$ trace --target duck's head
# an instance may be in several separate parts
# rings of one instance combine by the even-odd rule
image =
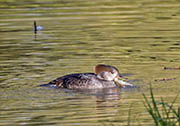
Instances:
[[[127,83],[129,82],[125,82],[121,80],[118,79],[126,79],[124,78],[120,75],[119,71],[116,67],[108,65],[100,64],[98,65],[96,65],[95,68],[95,73],[96,73],[98,78],[104,80],[110,81],[114,81],[121,85],[121,86],[126,85],[132,86],[132,84]]]

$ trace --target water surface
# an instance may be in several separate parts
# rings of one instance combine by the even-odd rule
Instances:
[[[153,0],[149,1],[141,0],[137,0],[133,1],[129,0],[98,0],[94,1],[82,0],[32,0],[28,1],[22,0],[17,1],[13,0],[0,0],[0,83],[0,125],[4,126],[15,125],[52,125],[56,126],[85,125],[89,126],[96,125],[127,125],[129,109],[131,114],[131,121],[132,125],[152,125],[152,121],[145,109],[143,103],[142,93],[149,95],[149,84],[152,84],[156,98],[164,97],[167,102],[171,102],[179,91],[179,70],[164,70],[163,67],[179,67],[180,55],[180,36],[180,25],[179,21],[180,15],[180,2],[169,0],[164,1],[160,0]],[[62,89],[53,89],[38,87],[38,85],[46,83],[60,76],[71,73],[88,72],[92,72],[94,64],[102,63],[116,66],[124,76],[139,87],[138,89],[113,89],[88,92],[79,92]],[[33,24],[34,20],[45,28],[34,35]],[[177,78],[167,81],[153,81],[164,78]],[[176,106],[179,106],[179,99],[177,99]]]

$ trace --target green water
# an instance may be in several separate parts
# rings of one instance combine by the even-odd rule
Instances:
[[[164,97],[167,102],[171,102],[179,91],[179,70],[163,70],[164,66],[169,68],[179,67],[180,55],[180,2],[176,0],[152,0],[148,1],[144,0],[85,0],[31,0],[27,1],[23,0],[0,0],[0,125],[4,126],[23,125],[28,125],[70,126],[77,125],[90,126],[94,125],[98,126],[111,125],[127,125],[128,115],[129,110],[131,109],[131,125],[152,125],[153,122],[144,107],[142,93],[148,94],[149,83],[152,84],[156,98]],[[87,92],[78,92],[60,89],[51,89],[38,87],[38,85],[46,83],[65,74],[83,72],[93,72],[93,68],[97,63],[102,63],[116,66],[124,76],[128,78],[132,83],[137,85],[140,88],[127,90],[123,89],[115,89]],[[44,28],[35,35],[33,31],[33,24],[34,20]],[[156,79],[162,79],[164,78],[177,78],[169,81],[153,81]],[[179,107],[180,101],[178,97],[175,105]]]

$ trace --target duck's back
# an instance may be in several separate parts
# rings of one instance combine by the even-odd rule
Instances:
[[[74,89],[88,89],[103,88],[116,87],[116,84],[112,81],[100,80],[102,79],[97,78],[97,75],[93,73],[79,73],[75,74],[71,74],[60,77],[48,83],[48,85],[52,85],[63,88]]]

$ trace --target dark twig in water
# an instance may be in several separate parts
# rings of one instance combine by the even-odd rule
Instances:
[[[175,80],[177,78],[164,78],[160,79],[156,79],[153,81],[166,81]]]
[[[34,22],[34,32],[36,35],[37,31],[37,25],[35,20]]]
[[[180,70],[180,67],[176,68],[172,68],[164,67],[164,70]]]
[[[37,32],[42,30],[43,28],[44,27],[39,25],[38,27],[36,21],[34,21],[34,33],[37,34]]]

